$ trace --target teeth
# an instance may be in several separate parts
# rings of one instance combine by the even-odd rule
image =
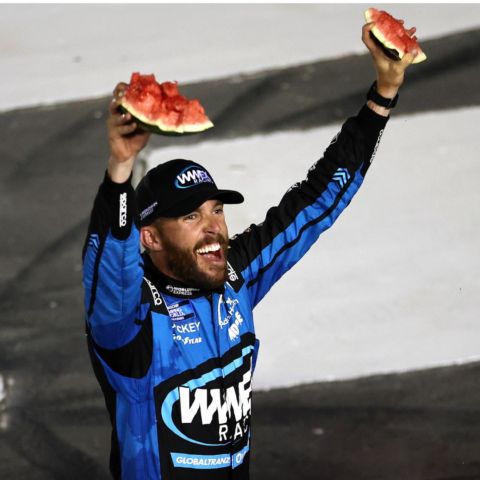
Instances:
[[[206,254],[212,252],[219,251],[220,249],[221,248],[219,243],[214,243],[201,248],[196,250],[196,253],[202,254]]]

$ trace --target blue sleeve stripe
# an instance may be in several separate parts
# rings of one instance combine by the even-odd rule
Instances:
[[[96,287],[98,280],[98,270],[103,249],[104,243],[98,241],[98,235],[94,234],[90,236],[95,240],[89,242],[83,260],[83,281],[85,292],[85,309],[88,318],[92,313],[96,295]]]
[[[250,288],[263,278],[273,265],[278,264],[275,272],[270,274],[271,278],[265,278],[265,285],[263,294],[257,294],[257,303],[274,283],[302,257],[321,233],[329,228],[351,200],[363,181],[363,176],[359,171],[342,186],[334,177],[317,201],[300,211],[293,221],[284,231],[277,235],[271,244],[265,247],[262,251],[243,272],[246,276],[246,270],[250,268],[258,273],[256,277],[248,282],[247,287]],[[296,246],[301,239],[301,244]]]
[[[89,313],[88,319],[95,341],[104,348],[117,348],[129,342],[138,332],[139,326],[134,323],[136,312],[141,300],[141,292],[143,277],[143,270],[140,264],[139,239],[139,231],[133,227],[129,238],[124,241],[116,239],[109,233],[105,241],[96,253],[93,281],[90,287]],[[90,246],[85,259],[89,260]]]

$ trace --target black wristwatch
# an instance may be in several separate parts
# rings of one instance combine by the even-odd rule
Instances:
[[[378,105],[388,109],[391,109],[395,107],[397,103],[399,95],[398,94],[392,99],[386,98],[380,95],[377,90],[377,83],[378,82],[374,81],[367,94],[367,100],[371,100]]]

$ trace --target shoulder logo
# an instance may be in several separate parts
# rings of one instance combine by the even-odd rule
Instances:
[[[162,299],[160,294],[156,287],[153,284],[148,278],[144,277],[144,279],[149,287],[153,298],[154,306],[158,306],[162,305]]]
[[[350,175],[347,168],[338,168],[334,174],[333,176],[333,180],[338,183],[341,188],[342,188],[346,185],[350,178]]]
[[[376,155],[382,136],[384,132],[384,129],[380,130],[372,155],[370,159],[370,163],[372,163]]]
[[[236,272],[229,262],[227,262],[227,271],[228,277],[231,282],[234,282],[238,280],[238,276]]]
[[[189,166],[180,173],[176,178],[175,183],[175,187],[182,189],[189,188],[199,184],[206,183],[214,183],[212,179],[206,171],[196,166]]]
[[[295,189],[299,188],[303,182],[299,181],[295,183],[287,190],[286,194],[287,193],[288,193]]]
[[[235,269],[230,262],[227,262],[227,280],[224,284],[234,290],[237,294],[239,292],[244,284],[244,280],[242,274]]]
[[[339,137],[340,133],[339,131],[334,137],[330,143],[330,145],[334,145],[337,141]]]
[[[120,194],[119,202],[120,206],[119,213],[119,226],[121,227],[125,227],[127,223],[127,193],[124,193]]]

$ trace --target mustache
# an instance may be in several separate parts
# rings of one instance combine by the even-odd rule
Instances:
[[[219,234],[214,234],[207,237],[207,238],[200,241],[194,246],[194,250],[196,250],[204,247],[213,243],[219,243],[222,249],[222,250],[226,251],[228,249],[229,239],[224,237],[222,234],[218,233]]]

